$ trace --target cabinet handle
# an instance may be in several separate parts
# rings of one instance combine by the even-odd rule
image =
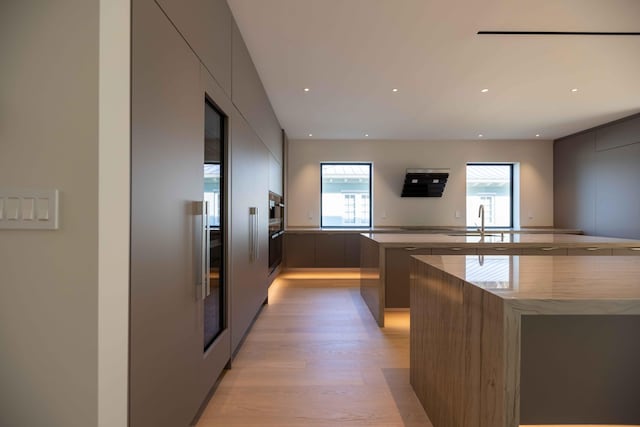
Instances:
[[[449,250],[454,251],[460,251],[463,249],[459,247],[451,247],[453,248],[449,248]]]
[[[585,249],[588,251],[595,251],[600,250],[603,248],[597,247],[589,247]]]
[[[259,257],[259,245],[258,222],[259,224],[258,215],[258,207],[249,207],[249,253],[250,261],[256,261]]]
[[[417,247],[405,247],[404,250],[410,251],[414,251],[418,249]]]
[[[493,248],[493,250],[498,251],[505,251],[509,249],[510,248],[504,247],[495,247],[497,248]]]
[[[632,247],[628,248],[629,250],[634,251],[640,251],[640,247]]]
[[[540,250],[545,251],[550,251],[557,250],[560,248],[558,247],[542,247],[544,248],[540,248]]]

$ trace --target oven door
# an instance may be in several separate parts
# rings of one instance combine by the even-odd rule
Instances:
[[[284,231],[278,231],[274,233],[270,233],[269,250],[269,266],[270,272],[273,272],[277,266],[281,263],[282,259],[283,245],[283,241]]]

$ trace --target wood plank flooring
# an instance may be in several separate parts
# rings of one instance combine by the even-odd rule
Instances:
[[[389,312],[386,316],[386,328],[379,329],[360,297],[358,276],[335,273],[285,273],[272,284],[269,293],[269,305],[265,306],[234,361],[232,369],[226,372],[216,391],[197,423],[197,427],[223,426],[227,427],[252,426],[272,427],[313,426],[432,427],[409,383],[409,312]]]

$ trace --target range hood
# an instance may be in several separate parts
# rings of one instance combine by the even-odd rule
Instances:
[[[449,175],[450,169],[406,169],[406,173],[403,187],[401,197],[442,197],[443,192]]]

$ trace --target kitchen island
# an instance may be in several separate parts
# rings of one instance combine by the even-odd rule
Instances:
[[[640,241],[634,240],[569,234],[541,233],[505,233],[488,231],[485,237],[459,232],[444,234],[404,233],[364,233],[360,235],[360,243],[361,295],[379,326],[384,326],[384,309],[409,309],[409,274],[410,256],[415,255],[600,255],[640,255]]]
[[[603,257],[556,256],[432,256],[412,256],[411,265],[411,293],[410,372],[411,384],[435,427],[512,427],[524,424],[640,424],[640,311],[640,258],[619,256]]]

